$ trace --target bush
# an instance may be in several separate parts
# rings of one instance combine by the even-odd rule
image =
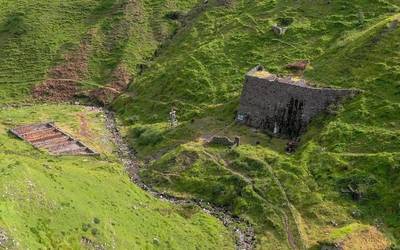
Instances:
[[[179,11],[173,11],[166,13],[165,16],[167,19],[174,20],[178,20],[182,18],[183,16],[184,18],[184,13],[183,13]]]
[[[287,26],[291,25],[294,21],[294,18],[290,17],[281,17],[279,18],[278,19],[278,24],[281,26]]]
[[[90,224],[82,224],[82,225],[81,229],[82,227],[82,231],[87,232],[91,226]]]
[[[96,228],[92,228],[91,232],[93,236],[96,236],[98,233],[98,229]]]
[[[93,221],[95,224],[99,224],[100,223],[100,219],[96,217],[93,219]]]
[[[3,30],[3,32],[7,32],[18,36],[23,34],[27,32],[28,31],[28,27],[25,20],[25,13],[21,12],[16,12],[8,17],[5,22]]]
[[[144,132],[140,133],[140,134],[137,140],[138,145],[143,146],[151,145],[155,145],[157,144],[163,140],[163,136],[161,131],[159,129],[153,128],[147,128]]]
[[[144,127],[135,127],[131,129],[131,134],[133,138],[139,138],[146,130],[146,128]]]

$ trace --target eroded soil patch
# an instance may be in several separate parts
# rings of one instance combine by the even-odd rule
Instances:
[[[77,49],[69,53],[64,56],[64,62],[50,70],[48,79],[42,83],[33,87],[32,94],[34,98],[40,101],[63,102],[71,100],[78,92],[78,82],[82,80],[87,73],[88,69],[88,55],[89,55],[91,39],[90,37],[83,40]]]
[[[124,65],[120,64],[113,72],[112,76],[111,83],[101,88],[92,90],[89,95],[94,101],[104,106],[111,104],[128,86],[132,79],[132,77]]]

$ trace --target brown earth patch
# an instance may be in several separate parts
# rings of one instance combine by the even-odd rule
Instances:
[[[86,117],[84,113],[79,113],[78,115],[80,122],[80,129],[79,134],[84,137],[91,137],[91,134]]]
[[[133,78],[129,73],[126,67],[121,63],[114,71],[112,75],[111,83],[101,88],[90,91],[89,96],[95,101],[100,104],[104,106],[111,104],[122,92],[126,89]]]
[[[84,78],[88,70],[88,56],[90,49],[90,38],[83,40],[77,49],[65,55],[63,63],[51,69],[48,74],[49,77],[42,83],[33,87],[32,92],[32,96],[39,101],[62,102],[71,100],[77,93],[79,89],[77,83]]]
[[[285,67],[288,69],[296,71],[302,71],[306,70],[307,66],[308,68],[309,62],[308,60],[301,60],[290,64],[287,64]]]

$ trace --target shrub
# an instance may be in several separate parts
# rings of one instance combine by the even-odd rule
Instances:
[[[287,26],[291,25],[294,21],[294,18],[290,17],[281,17],[279,18],[278,19],[278,24],[281,26]]]
[[[95,224],[99,224],[100,223],[100,219],[96,217],[93,219],[93,221]]]
[[[28,30],[28,25],[26,24],[25,17],[25,13],[21,12],[16,12],[8,17],[6,20],[4,25],[3,32],[7,32],[18,36],[23,34],[27,32]]]
[[[90,224],[82,224],[82,225],[81,229],[82,227],[82,231],[87,232],[91,226]]]
[[[98,229],[96,228],[92,228],[91,232],[93,236],[96,236],[98,233]]]
[[[162,141],[163,137],[162,133],[159,129],[155,128],[147,128],[145,131],[140,134],[137,140],[138,145],[143,146],[151,145],[155,145]]]
[[[184,13],[183,13],[179,11],[173,11],[169,12],[165,14],[165,18],[172,20],[178,20],[182,18],[183,16],[184,18]]]

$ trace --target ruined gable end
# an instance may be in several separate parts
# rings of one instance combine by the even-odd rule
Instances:
[[[310,86],[303,80],[297,80],[290,78],[281,78],[267,72],[261,66],[257,66],[246,74],[244,86],[236,119],[240,123],[269,132],[275,135],[284,137],[295,138],[305,132],[307,126],[314,117],[328,108],[330,105],[339,103],[347,97],[351,97],[357,94],[358,90],[348,89],[318,88]]]

